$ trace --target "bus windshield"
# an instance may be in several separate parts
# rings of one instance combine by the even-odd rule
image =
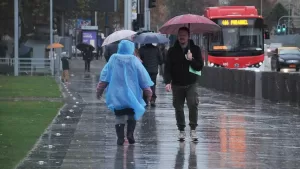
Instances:
[[[223,20],[219,19],[214,21],[222,27],[221,31],[214,33],[209,36],[209,52],[219,52],[223,51],[230,52],[257,51],[263,51],[264,46],[263,39],[263,28],[262,19],[237,19]]]

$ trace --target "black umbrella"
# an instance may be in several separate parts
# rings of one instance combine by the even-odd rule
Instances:
[[[87,49],[92,51],[96,49],[90,44],[84,43],[79,43],[81,44],[77,44],[76,47],[78,50],[83,51]]]

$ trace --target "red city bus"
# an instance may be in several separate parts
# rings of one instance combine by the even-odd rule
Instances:
[[[264,60],[264,27],[263,18],[258,15],[257,9],[253,6],[221,6],[219,7],[210,7],[206,8],[204,16],[210,19],[216,23],[221,26],[221,30],[218,32],[212,34],[208,34],[207,39],[208,65],[215,67],[237,68],[256,67],[260,67]]]

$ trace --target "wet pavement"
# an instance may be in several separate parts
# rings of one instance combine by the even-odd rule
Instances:
[[[114,125],[114,116],[107,109],[104,103],[95,99],[95,87],[97,83],[100,69],[104,63],[100,61],[92,61],[92,73],[83,73],[83,60],[72,60],[71,69],[71,84],[63,87],[64,94],[67,98],[67,102],[53,122],[41,137],[38,143],[29,155],[17,168],[22,169],[183,169],[187,168],[192,169],[269,169],[298,169],[300,164],[300,110],[286,105],[277,105],[267,102],[257,101],[239,96],[232,96],[205,89],[199,87],[200,97],[199,125],[197,129],[200,143],[194,144],[188,139],[182,143],[177,141],[177,130],[171,94],[166,92],[160,78],[158,80],[157,94],[158,94],[157,104],[156,108],[148,108],[143,118],[138,122],[135,135],[137,143],[132,145],[117,146]],[[188,112],[185,117],[188,121]]]

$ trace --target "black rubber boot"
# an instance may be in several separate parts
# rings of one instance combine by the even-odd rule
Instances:
[[[127,137],[129,144],[134,144],[135,142],[134,136],[134,132],[136,125],[136,120],[127,120]]]
[[[119,124],[115,125],[117,137],[118,137],[117,142],[118,145],[123,145],[124,143],[124,136],[125,138],[124,130],[125,124]]]

